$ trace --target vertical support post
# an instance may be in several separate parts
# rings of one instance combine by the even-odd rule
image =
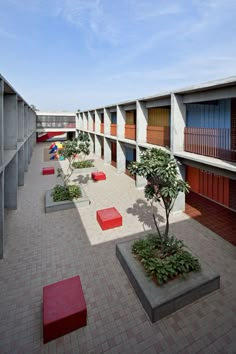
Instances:
[[[148,111],[145,103],[146,102],[137,101],[136,104],[137,118],[136,123],[137,135],[137,142],[140,143],[146,143],[147,133],[148,112]]]
[[[117,106],[117,137],[120,138],[124,138],[125,134],[125,128],[126,114],[124,109],[123,106]]]
[[[104,138],[104,162],[108,164],[111,164],[111,144],[110,139],[106,138]]]
[[[8,94],[4,96],[4,149],[7,150],[16,150],[17,148],[18,131],[17,114],[17,95],[15,94]]]
[[[16,154],[9,164],[8,164],[5,169],[4,182],[5,189],[4,187],[4,200],[5,208],[12,209],[17,209],[17,196],[18,176],[18,154]]]
[[[125,146],[123,142],[117,141],[117,172],[120,173],[124,173],[126,170],[126,161],[125,150]]]
[[[20,150],[18,152],[18,186],[23,186],[24,184],[24,146],[22,146]]]

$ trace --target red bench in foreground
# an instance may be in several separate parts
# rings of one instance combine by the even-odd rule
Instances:
[[[44,167],[42,170],[42,174],[44,175],[48,175],[56,173],[55,172],[55,171],[54,167]]]
[[[74,277],[66,279],[44,287],[43,290],[43,335],[44,343],[48,342],[82,327],[87,325],[87,308],[79,276],[74,276]]]
[[[106,180],[106,176],[105,173],[104,173],[100,171],[98,172],[93,172],[92,171],[91,176],[94,181],[105,180]]]
[[[99,210],[96,212],[97,220],[103,231],[108,229],[117,227],[122,226],[122,217],[115,207],[111,207],[113,208],[110,208]]]

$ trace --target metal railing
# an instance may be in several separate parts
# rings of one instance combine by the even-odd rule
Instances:
[[[236,150],[231,149],[231,144],[232,136],[231,132],[229,128],[185,128],[184,133],[184,151],[190,152],[206,156],[217,158],[234,162],[236,162]]]

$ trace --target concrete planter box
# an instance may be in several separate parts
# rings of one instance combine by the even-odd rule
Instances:
[[[210,269],[208,265],[200,261],[202,270],[199,272],[192,272],[187,279],[177,278],[162,286],[158,286],[149,278],[147,276],[142,265],[134,256],[131,252],[131,247],[134,241],[134,240],[122,243],[116,245],[116,254],[138,297],[149,317],[152,322],[155,322],[179,309],[220,288],[220,276]]]
[[[83,168],[75,169],[73,170],[73,174],[82,174],[84,173],[89,174],[89,173],[98,171],[99,170],[95,167],[91,167],[87,168]]]
[[[51,195],[52,189],[45,192],[45,211],[46,213],[69,209],[73,208],[76,206],[81,207],[88,206],[90,203],[90,201],[86,193],[82,187],[80,186],[82,194],[83,195],[79,198],[72,201],[67,200],[65,201],[58,202],[54,202],[52,197]]]

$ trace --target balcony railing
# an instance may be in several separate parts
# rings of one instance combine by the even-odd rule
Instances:
[[[100,127],[100,131],[103,135],[104,133],[104,123],[101,123]]]
[[[213,128],[185,128],[184,133],[184,151],[190,152],[206,156],[217,158],[234,162],[236,162],[236,150],[232,150],[230,147],[232,138],[230,129],[226,128],[221,128],[217,129]]]
[[[112,136],[116,136],[117,134],[117,124],[111,124],[110,133]]]
[[[147,143],[153,144],[166,147],[165,146],[169,147],[170,145],[170,129],[169,127],[153,126],[147,126]]]
[[[132,140],[136,140],[136,125],[131,125],[125,124],[125,138],[128,139]]]

